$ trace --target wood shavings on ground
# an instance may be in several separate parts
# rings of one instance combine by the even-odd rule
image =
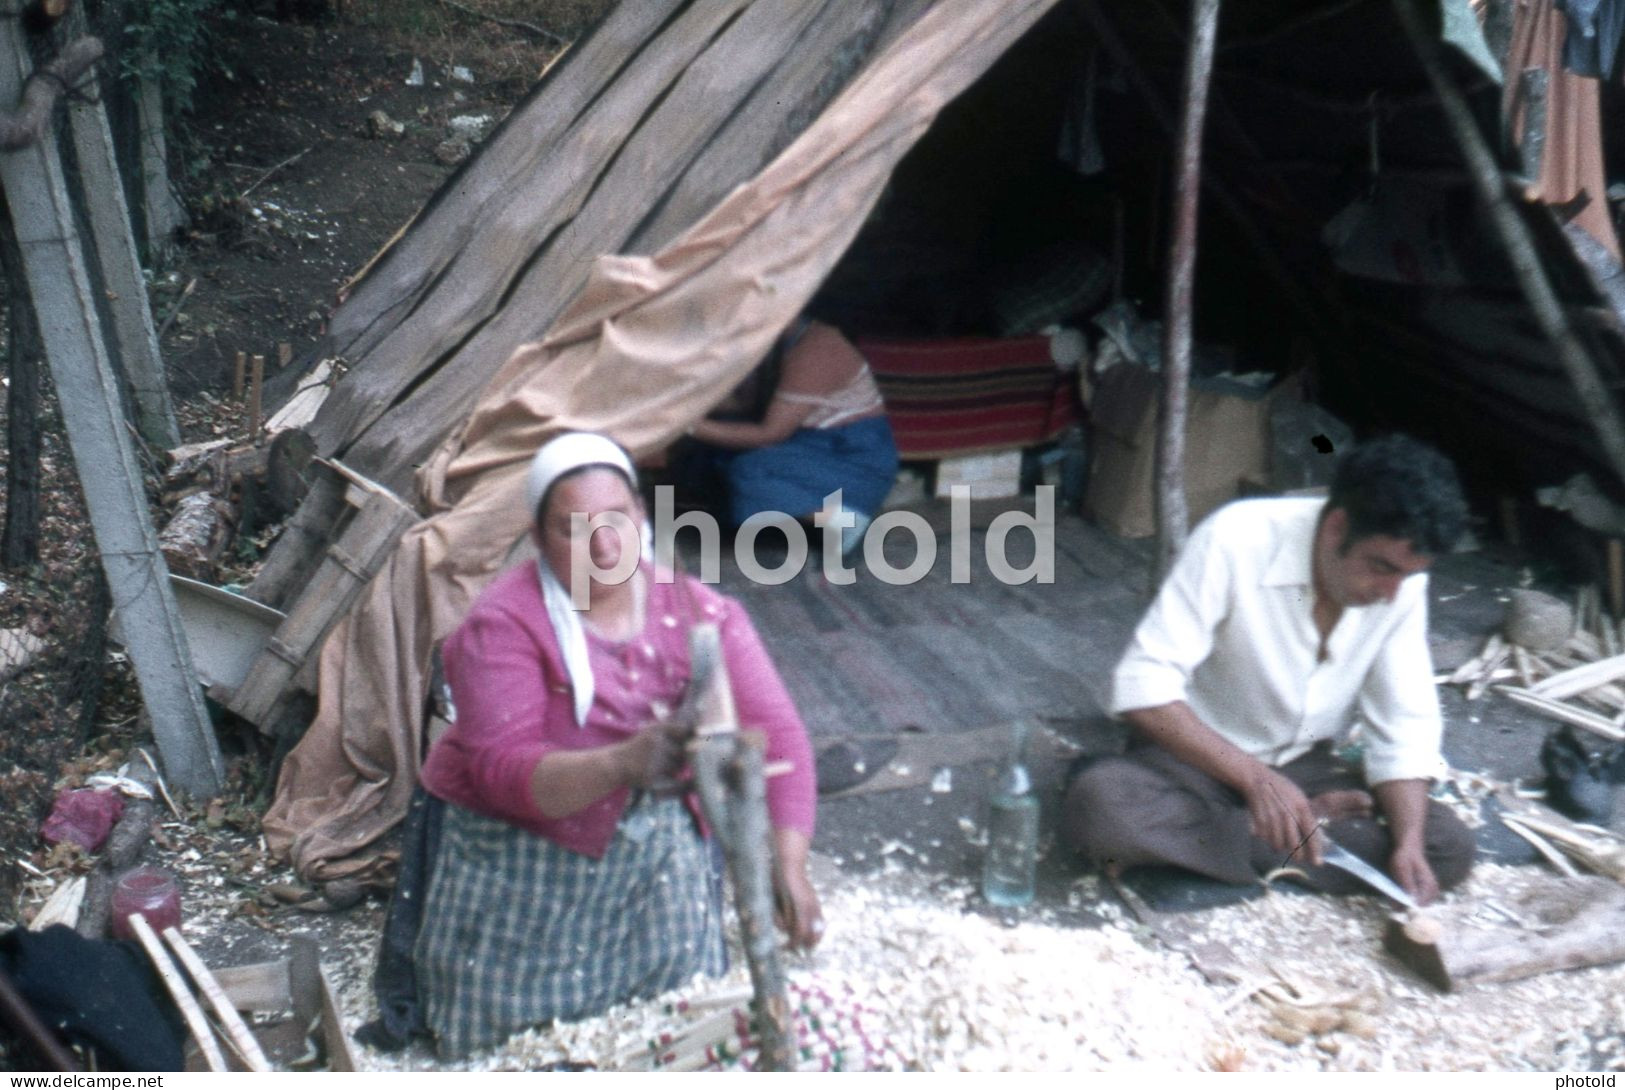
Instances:
[[[792,980],[816,983],[859,1010],[871,1057],[914,1070],[1099,1070],[1150,1066],[1187,1070],[1625,1070],[1625,966],[1588,969],[1440,994],[1387,956],[1380,946],[1385,907],[1374,897],[1335,898],[1281,891],[1226,908],[1167,917],[1191,947],[1222,946],[1253,976],[1239,986],[1209,985],[1177,954],[1115,911],[1105,927],[1078,929],[1047,923],[1041,910],[1031,910],[1013,926],[966,910],[974,895],[967,889],[904,874],[844,880],[826,893],[827,938],[818,953],[791,959]],[[464,1064],[443,1065],[422,1048],[391,1056],[360,1049],[366,1068],[520,1070],[571,1064],[645,1066],[650,1037],[680,1033],[703,1016],[706,997],[737,996],[748,986],[742,966],[728,976],[572,1025],[527,1031]],[[1484,865],[1450,898],[1479,900],[1491,919],[1499,902],[1545,876],[1539,868]],[[352,1028],[371,1015],[367,998],[345,989],[346,1022]],[[1077,891],[1094,893],[1098,883],[1079,881]]]

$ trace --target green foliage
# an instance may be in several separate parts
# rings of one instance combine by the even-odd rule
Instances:
[[[138,0],[128,6],[124,45],[121,51],[121,70],[126,79],[157,78],[169,107],[179,111],[189,110],[198,74],[209,60],[210,32],[206,17],[220,6],[220,0]],[[220,14],[228,18],[235,14],[228,8]]]

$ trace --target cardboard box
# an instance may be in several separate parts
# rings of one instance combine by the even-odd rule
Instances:
[[[1095,520],[1123,537],[1138,538],[1156,533],[1154,484],[1158,417],[1163,377],[1135,364],[1117,364],[1098,379],[1092,391],[1091,418],[1092,451],[1086,505]],[[1266,390],[1255,391],[1238,382],[1193,384],[1189,396],[1186,441],[1185,481],[1191,525],[1237,495],[1244,481],[1267,481],[1270,440],[1270,405],[1297,390],[1297,381],[1290,378]]]
[[[969,485],[974,500],[1012,497],[1020,493],[1022,450],[1016,450],[943,458],[937,464],[935,495],[940,498],[947,498],[953,485]]]

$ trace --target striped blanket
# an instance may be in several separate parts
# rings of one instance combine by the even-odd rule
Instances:
[[[912,341],[865,340],[857,344],[877,378],[900,457],[906,460],[936,459],[985,451],[1026,447],[1052,440],[1078,418],[1072,379],[1053,365],[1047,336],[1001,339],[967,338]]]

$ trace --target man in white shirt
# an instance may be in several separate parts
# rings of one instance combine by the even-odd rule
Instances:
[[[1340,893],[1364,888],[1321,862],[1320,831],[1390,874],[1423,904],[1465,877],[1474,852],[1473,836],[1448,809],[1427,799],[1430,781],[1440,776],[1442,727],[1426,635],[1426,569],[1461,534],[1467,510],[1452,465],[1437,451],[1405,436],[1392,436],[1363,445],[1341,462],[1327,499],[1264,499],[1232,503],[1195,530],[1115,671],[1110,711],[1135,728],[1128,753],[1091,763],[1071,782],[1062,825],[1073,845],[1098,862],[1123,866],[1170,864],[1239,884],[1282,865],[1297,867],[1319,888]],[[1363,772],[1335,757],[1332,748],[1357,721],[1362,726]]]

